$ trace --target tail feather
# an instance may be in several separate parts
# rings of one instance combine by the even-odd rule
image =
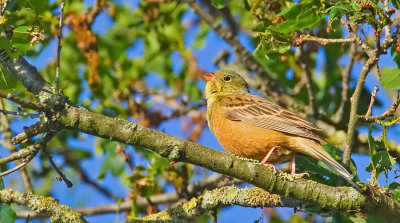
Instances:
[[[301,145],[306,147],[306,151],[305,154],[315,158],[322,161],[326,164],[331,168],[337,172],[356,189],[361,192],[361,189],[357,184],[352,181],[353,180],[353,176],[340,164],[336,161],[322,148],[320,144],[312,140],[304,138],[301,138],[303,142]]]

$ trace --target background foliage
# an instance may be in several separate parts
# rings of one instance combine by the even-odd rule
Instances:
[[[389,191],[395,200],[400,198],[396,159],[399,155],[399,131],[397,113],[382,120],[372,119],[390,107],[400,86],[400,43],[397,38],[398,1],[314,1],[253,1],[243,0],[225,1],[221,0],[201,1],[78,1],[65,1],[64,17],[65,23],[60,65],[60,90],[71,102],[96,113],[135,121],[144,126],[149,127],[221,150],[206,126],[204,100],[201,95],[205,84],[199,79],[202,72],[228,68],[241,73],[250,81],[252,92],[264,96],[308,118],[324,129],[323,134],[331,144],[324,146],[339,162],[346,143],[346,133],[351,115],[351,98],[363,66],[371,55],[369,49],[376,49],[382,54],[374,66],[369,67],[370,73],[362,87],[356,110],[360,120],[355,130],[355,138],[352,148],[356,153],[351,168],[358,179]],[[54,197],[71,207],[93,206],[102,203],[110,204],[130,201],[132,210],[108,217],[114,221],[119,221],[127,216],[141,216],[157,212],[178,202],[199,195],[201,191],[188,191],[188,185],[205,179],[214,173],[205,169],[184,163],[170,164],[168,160],[145,150],[115,142],[111,139],[96,138],[76,131],[63,130],[48,143],[46,152],[41,152],[26,168],[35,194]],[[22,0],[1,1],[0,34],[0,47],[12,58],[23,56],[40,70],[40,74],[54,86],[55,78],[59,7],[60,1]],[[221,210],[221,219],[240,219],[241,212],[247,221],[265,220],[299,222],[321,217],[294,214],[289,218],[273,209],[251,210],[226,208]],[[38,122],[41,117],[8,116],[1,124],[2,135],[1,156],[6,156],[13,146],[6,143],[9,131],[14,136],[23,131],[23,127]],[[321,163],[311,159],[298,157],[299,167],[311,173],[310,179],[330,185],[336,185],[338,177]],[[35,96],[28,92],[20,81],[1,68],[0,77],[0,88],[21,98],[35,100]],[[143,207],[138,204],[138,197],[148,199],[155,195],[167,194],[175,191],[179,198],[165,204],[151,203]],[[3,178],[0,187],[27,191],[26,181],[21,181],[18,174],[14,173]],[[52,154],[56,163],[75,185],[69,189],[56,179],[57,175],[49,163],[46,153]],[[13,222],[19,207],[2,204],[0,208],[0,222]],[[373,85],[381,86],[371,114],[365,115],[370,105]],[[224,31],[209,25],[196,7],[206,10],[215,24],[222,24]],[[18,111],[20,106],[2,98],[0,110]],[[389,27],[394,40],[387,51],[384,47],[385,27]],[[250,67],[243,53],[252,53],[256,65]],[[18,144],[17,149],[33,144],[35,137]],[[362,217],[352,214],[350,221],[364,221]],[[349,213],[332,215],[338,221]],[[198,217],[199,222],[209,221],[209,216]],[[2,165],[3,170],[12,168],[14,164]],[[275,80],[278,85],[268,85],[270,79]],[[276,97],[269,92],[279,92],[280,97]],[[215,188],[218,182],[214,182],[208,189]],[[23,112],[34,112],[30,109],[19,109]],[[255,72],[259,67],[264,72]],[[247,185],[240,181],[239,186]]]

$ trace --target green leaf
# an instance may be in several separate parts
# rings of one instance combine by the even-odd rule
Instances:
[[[329,19],[332,20],[341,16],[345,14],[350,11],[351,11],[352,8],[350,6],[346,5],[336,5],[332,7],[329,14]]]
[[[89,158],[91,157],[91,153],[87,151],[83,150],[75,149],[69,149],[69,151],[73,154],[74,154],[75,157],[81,160],[82,159]]]
[[[284,53],[290,50],[292,44],[292,40],[291,36],[284,33],[278,31],[271,27],[267,28],[266,28],[265,32],[261,34],[262,36],[259,44],[257,48],[255,49],[254,54],[260,56],[260,57],[264,57],[269,54],[274,53]]]
[[[397,9],[400,9],[400,0],[392,0],[392,2],[393,6]]]
[[[390,89],[396,89],[400,88],[400,69],[396,67],[386,67],[381,71],[381,75],[379,80],[381,85],[385,88]]]
[[[221,9],[225,7],[226,5],[226,1],[224,0],[211,0],[211,2],[212,6],[218,9]]]
[[[118,153],[116,149],[117,143],[112,141],[105,141],[103,145],[104,145],[104,150],[108,151],[107,152],[106,158],[104,160],[102,164],[98,178],[99,179],[105,178],[104,177],[108,171],[110,171],[112,175],[116,177],[120,175],[123,171],[125,166],[125,161],[123,157]]]
[[[332,216],[332,223],[352,223],[354,222],[349,219],[349,214],[344,212],[334,212],[334,214]]]
[[[396,182],[394,182],[390,184],[384,187],[384,188],[392,191],[392,195],[394,199],[399,200],[400,200],[400,184]]]
[[[376,176],[377,180],[379,176],[382,172],[388,173],[386,172],[391,169],[391,161],[387,152],[385,151],[380,151],[376,153],[373,158],[375,164],[376,172]]]
[[[202,48],[204,45],[206,41],[206,36],[210,30],[210,26],[207,25],[202,22],[193,42],[191,45],[194,48]]]
[[[16,218],[16,213],[10,205],[6,204],[0,204],[0,222],[3,223],[11,223],[15,222]]]
[[[26,50],[30,47],[30,38],[29,33],[31,29],[31,27],[29,26],[20,26],[16,28],[15,28],[13,32],[12,43],[12,45],[18,49],[21,53],[25,55],[26,54]]]
[[[278,26],[278,30],[286,34],[292,31],[297,30],[307,29],[312,27],[319,23],[323,19],[325,15],[321,13],[323,11],[321,7],[322,7],[319,1],[305,1],[294,5],[282,11],[278,15],[284,16],[287,20],[285,22]]]
[[[296,155],[295,161],[298,167],[300,167],[310,173],[318,174],[322,176],[326,176],[336,182],[338,176],[323,163],[312,159],[307,157],[297,156]]]
[[[354,10],[356,11],[360,11],[361,10],[361,6],[355,1],[352,1],[352,5],[351,5]]]

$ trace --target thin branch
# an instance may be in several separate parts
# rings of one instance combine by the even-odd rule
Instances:
[[[4,139],[4,141],[3,146],[7,149],[12,153],[16,151],[16,147],[12,144],[12,133],[10,127],[9,119],[5,116],[4,115],[0,115],[0,120],[1,132]],[[22,168],[21,170],[20,168],[20,174],[24,188],[25,192],[33,192],[33,186],[27,170],[26,168]],[[4,104],[2,99],[0,99],[0,108],[3,109],[5,108]],[[21,162],[18,160],[16,160],[15,163],[18,166]]]
[[[38,140],[35,144],[29,146],[23,149],[18,150],[18,151],[13,153],[8,156],[2,157],[0,159],[0,165],[2,164],[16,160],[22,159],[30,155],[35,154],[49,142],[53,136],[54,136],[55,132],[47,132],[44,136],[39,139]]]
[[[358,54],[357,50],[357,46],[354,42],[353,44],[350,44],[349,55],[350,59],[348,63],[344,69],[343,68],[341,73],[342,79],[342,84],[341,99],[341,103],[337,111],[333,117],[334,121],[337,123],[341,123],[343,120],[343,115],[345,111],[347,111],[348,107],[349,95],[348,97],[349,92],[349,88],[350,76],[357,54]]]
[[[356,41],[356,39],[355,38],[351,38],[333,39],[324,38],[308,35],[310,34],[303,34],[294,40],[294,46],[299,46],[305,43],[306,42],[314,42],[318,43],[322,45],[326,45],[332,43],[355,43]]]
[[[47,123],[45,123],[37,122],[31,126],[24,128],[24,132],[18,134],[13,138],[11,139],[11,143],[15,145],[17,144],[24,143],[29,139],[44,132],[50,131],[51,129],[51,125]]]
[[[124,148],[121,144],[117,144],[116,149],[117,153],[118,153],[123,157],[125,162],[128,166],[132,173],[133,174],[135,173],[135,169],[132,162],[132,158],[131,154],[127,153],[126,152]]]
[[[9,111],[1,109],[0,108],[0,113],[5,114],[3,115],[8,115],[23,116],[27,116],[31,118],[35,118],[39,117],[40,114],[38,113],[30,113],[19,111]]]
[[[127,211],[131,211],[132,205],[132,201],[123,201],[125,202],[112,204],[102,205],[92,207],[78,208],[73,210],[80,213],[85,216],[104,214],[111,213],[117,213]],[[211,190],[219,186],[227,185],[224,183],[222,183],[225,176],[220,174],[215,174],[202,180],[189,185],[188,190],[192,197],[201,195],[205,189]],[[181,199],[177,192],[171,192],[173,193],[162,194],[158,194],[154,195],[149,198],[137,197],[137,208],[141,209],[148,206],[150,201],[153,204],[169,204],[179,202]],[[43,214],[32,212],[34,211],[17,211],[17,218],[26,218],[29,216],[32,218],[43,218],[48,216]],[[242,181],[234,180],[230,182],[230,185],[236,185],[242,183]]]
[[[344,149],[343,158],[342,162],[347,166],[350,164],[351,148],[353,141],[356,124],[358,119],[357,112],[358,105],[362,90],[364,86],[364,82],[366,77],[368,73],[372,67],[376,62],[377,54],[375,54],[375,56],[369,58],[364,65],[360,74],[359,77],[356,87],[352,96],[350,99],[351,102],[350,115],[347,132],[346,140]]]
[[[20,105],[25,108],[29,108],[33,110],[45,112],[51,112],[52,110],[50,107],[42,103],[34,102],[27,101],[16,96],[7,92],[0,90],[0,98],[4,98],[14,102]],[[1,54],[1,50],[0,52]]]
[[[63,1],[60,6],[60,11],[59,26],[57,50],[56,61],[56,89],[57,97],[59,94],[59,78],[60,62],[61,44],[62,38],[63,20],[63,15],[65,3]]]
[[[114,195],[109,191],[105,188],[99,185],[96,180],[91,180],[87,173],[79,166],[80,167],[74,167],[78,172],[83,182],[90,185],[96,189],[101,193],[113,200],[117,201],[120,198]],[[86,214],[82,212],[83,214],[84,215],[88,215]],[[131,206],[131,201],[130,204]]]
[[[379,51],[376,49],[374,50],[361,40],[361,38],[357,36],[355,32],[352,28],[349,23],[345,23],[350,33],[357,39],[356,43],[361,46],[363,50],[368,56],[368,60],[364,64],[358,79],[356,87],[350,100],[351,102],[350,115],[348,126],[347,133],[342,162],[347,166],[349,165],[350,161],[351,152],[351,148],[353,141],[355,129],[358,119],[357,111],[359,100],[362,90],[364,86],[365,79],[372,67],[379,60],[379,56],[382,51],[393,44],[394,39],[388,36],[384,39],[385,44],[382,44],[381,50]]]
[[[374,117],[368,116],[360,116],[360,118],[362,121],[369,122],[376,122],[379,120],[383,120],[394,115],[399,106],[400,102],[400,90],[398,90],[397,93],[397,97],[389,109],[388,108],[385,112],[378,116],[372,116]]]
[[[373,92],[372,90],[371,95],[370,103],[369,105],[366,113],[365,116],[367,116],[367,117],[371,115],[372,111],[372,108],[374,103],[377,96],[377,92],[379,91],[379,87],[377,86],[375,86]]]
[[[296,48],[295,55],[296,60],[300,65],[303,71],[303,77],[305,81],[305,87],[306,85],[309,101],[309,105],[311,112],[312,116],[318,117],[318,112],[316,103],[315,99],[315,95],[312,84],[312,80],[311,73],[310,69],[308,65],[308,58],[309,54],[303,49],[303,46],[300,46]]]
[[[45,197],[36,195],[32,193],[25,193],[27,194],[17,192],[10,189],[0,190],[0,202],[7,204],[14,204],[23,205],[28,207],[36,212],[43,213],[50,216],[50,220],[53,222],[69,222],[82,223],[87,222],[82,216],[82,215],[72,210],[66,205],[60,205],[57,200],[51,197]]]
[[[36,152],[29,156],[28,159],[24,160],[23,160],[16,166],[15,167],[8,170],[0,173],[0,178],[11,173],[16,171],[26,166],[26,164],[28,164],[36,155],[38,151],[36,151]]]
[[[46,156],[47,156],[49,161],[51,165],[58,174],[63,181],[64,181],[68,188],[72,187],[73,186],[72,182],[68,179],[67,178],[64,173],[60,170],[54,162],[52,158],[52,155],[47,153],[46,149],[45,151],[44,149]]]
[[[96,0],[94,4],[94,6],[88,15],[87,20],[88,25],[91,26],[95,20],[96,17],[103,11],[106,6],[106,2],[108,1],[100,0]]]

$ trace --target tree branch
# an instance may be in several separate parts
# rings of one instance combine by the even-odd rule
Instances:
[[[132,201],[125,201],[120,203],[101,205],[96,206],[92,207],[78,208],[74,209],[75,211],[80,213],[85,216],[96,215],[110,213],[114,213],[126,211],[130,211],[132,208]],[[137,197],[137,208],[141,209],[147,207],[149,203],[154,204],[169,204],[178,202],[181,198],[177,192],[174,192],[166,194],[158,194],[154,195],[149,198]],[[198,196],[206,189],[210,189],[214,188],[220,184],[225,176],[220,174],[215,174],[211,176],[202,180],[189,185],[188,188],[188,192],[193,196]],[[17,218],[26,218],[30,215],[30,218],[41,218],[48,217],[47,215],[30,211],[17,211]],[[236,183],[240,183],[243,181],[233,181],[232,184]]]
[[[296,208],[297,204],[292,202],[288,203],[278,195],[272,194],[260,188],[255,187],[251,188],[240,189],[233,186],[223,187],[215,189],[211,191],[205,191],[201,196],[193,198],[190,200],[181,204],[176,207],[154,214],[142,218],[128,219],[130,223],[139,222],[155,221],[172,222],[186,222],[195,217],[212,212],[221,207],[236,205],[247,207],[271,207],[292,206]]]
[[[358,120],[357,110],[359,101],[366,77],[372,67],[379,59],[379,55],[385,51],[389,47],[393,44],[394,40],[391,35],[386,36],[384,40],[380,49],[373,49],[363,42],[360,37],[357,37],[354,31],[348,23],[345,24],[351,34],[356,38],[356,43],[361,46],[364,52],[368,55],[368,59],[363,66],[355,89],[351,98],[350,99],[351,103],[350,114],[345,145],[343,156],[343,163],[348,166],[350,162],[351,151],[351,147],[353,142],[355,128]]]
[[[25,194],[21,193],[8,189],[0,190],[0,203],[24,205],[33,210],[40,213],[44,213],[50,216],[50,220],[53,222],[87,222],[80,214],[71,210],[68,206],[64,205],[60,205],[56,199],[48,197],[39,196],[29,192]]]
[[[1,133],[4,139],[4,147],[13,153],[13,152],[17,151],[15,147],[12,143],[12,133],[10,127],[9,119],[5,116],[4,115],[0,115],[0,126],[2,126],[1,131]],[[33,186],[27,170],[26,168],[22,168],[21,170],[20,168],[20,173],[24,188],[25,192],[33,192]],[[4,107],[2,99],[0,99],[0,108],[4,109],[6,107]],[[22,162],[18,161],[14,161],[17,166]]]
[[[152,151],[171,160],[186,162],[204,167],[210,170],[240,179],[267,190],[305,203],[311,203],[318,204],[324,208],[341,211],[349,211],[354,210],[372,214],[377,216],[385,221],[389,221],[400,218],[400,207],[398,203],[391,198],[377,191],[373,191],[374,196],[363,195],[357,192],[354,188],[346,187],[334,187],[325,185],[312,181],[300,178],[296,178],[291,175],[277,171],[271,169],[262,165],[258,162],[234,156],[234,155],[210,149],[201,145],[197,144],[148,128],[141,126],[134,122],[108,117],[103,115],[90,112],[85,109],[72,106],[66,103],[61,106],[64,110],[59,113],[58,121],[65,128],[86,133],[108,139],[131,145]],[[368,70],[363,69],[364,73]],[[33,75],[37,74],[36,70]]]
[[[398,90],[397,93],[397,97],[394,101],[390,108],[385,111],[385,112],[378,116],[360,116],[360,118],[362,121],[369,122],[377,122],[378,120],[382,120],[388,117],[390,117],[394,115],[399,106],[400,102],[400,90]]]
[[[171,160],[186,162],[205,167],[205,168],[234,177],[253,184],[274,193],[280,194],[307,203],[315,203],[329,209],[345,211],[352,210],[358,210],[362,212],[375,214],[387,220],[394,219],[394,217],[400,217],[400,208],[399,203],[375,190],[373,197],[359,194],[354,188],[344,187],[334,187],[325,185],[315,182],[300,178],[295,178],[288,174],[278,171],[276,172],[269,168],[262,165],[257,162],[242,158],[226,153],[210,149],[201,145],[189,142],[185,140],[151,129],[143,127],[133,122],[119,119],[112,118],[90,112],[84,109],[66,105],[66,109],[60,117],[59,121],[66,128],[83,132],[149,150]],[[326,199],[319,199],[322,197]]]

